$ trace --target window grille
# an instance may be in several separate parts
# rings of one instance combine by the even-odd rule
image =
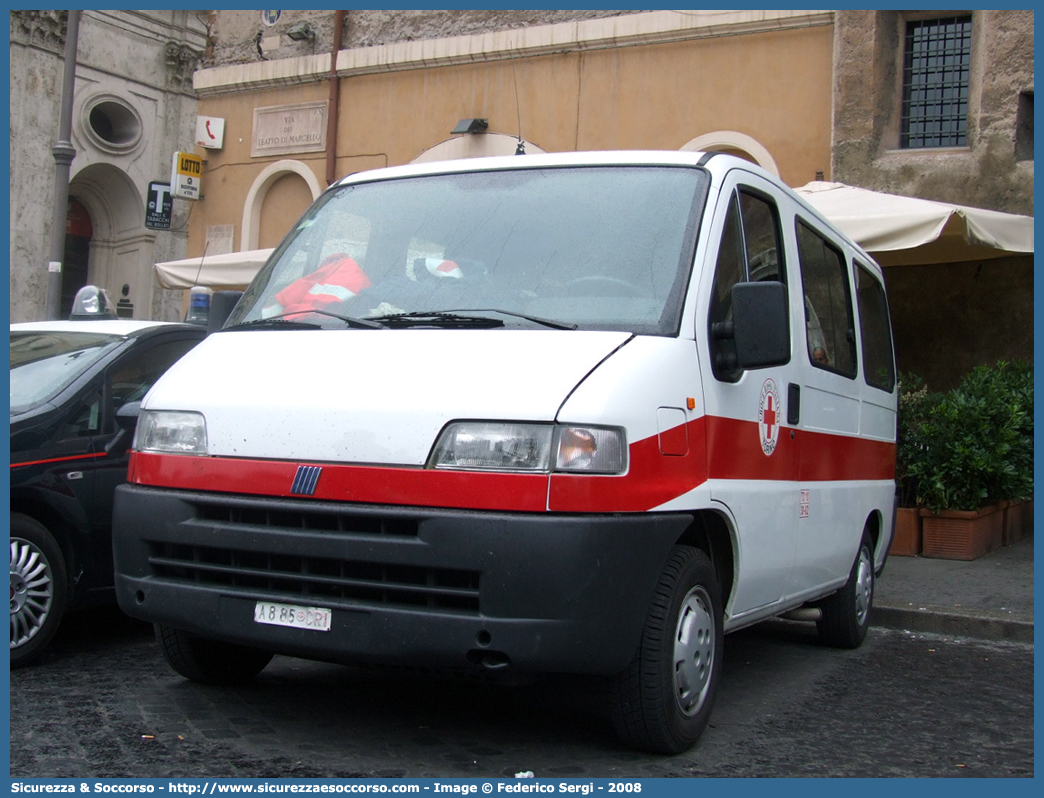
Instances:
[[[967,124],[972,22],[971,16],[907,22],[904,55],[901,148],[916,148],[967,146]]]

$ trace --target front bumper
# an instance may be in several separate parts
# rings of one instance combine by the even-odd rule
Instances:
[[[310,659],[456,668],[512,667],[520,670],[612,674],[626,667],[637,648],[653,592],[672,546],[692,520],[689,515],[645,513],[602,515],[479,512],[235,496],[128,485],[117,488],[113,527],[117,599],[126,614],[204,636]],[[332,609],[332,629],[323,632],[254,623],[254,603],[261,600]]]

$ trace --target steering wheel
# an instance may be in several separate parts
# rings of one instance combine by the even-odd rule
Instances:
[[[591,275],[567,281],[564,286],[569,295],[584,295],[589,287],[602,287],[594,296],[622,296],[639,298],[642,294],[638,288],[628,281],[619,278],[603,275]]]

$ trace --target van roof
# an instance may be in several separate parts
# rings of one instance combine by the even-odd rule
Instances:
[[[778,182],[776,178],[755,164],[732,155],[697,151],[620,150],[612,151],[573,152],[481,157],[429,162],[382,168],[355,173],[340,180],[339,185],[412,176],[492,170],[557,167],[567,166],[632,165],[704,166],[715,175],[737,166],[748,168]]]

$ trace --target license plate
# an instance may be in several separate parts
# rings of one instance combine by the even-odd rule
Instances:
[[[262,601],[258,601],[255,606],[254,615],[254,621],[258,623],[322,631],[330,631],[333,611],[325,608],[309,607]]]

